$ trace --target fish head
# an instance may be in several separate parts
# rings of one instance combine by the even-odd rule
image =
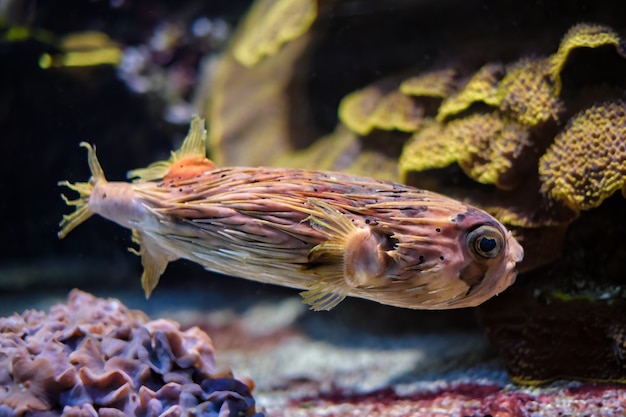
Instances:
[[[468,223],[461,222],[461,230],[464,230],[458,245],[462,248],[464,263],[458,273],[458,279],[468,286],[467,292],[462,298],[450,300],[450,305],[475,306],[500,293],[514,284],[517,274],[516,265],[523,260],[524,252],[522,247],[513,236],[511,232],[489,215],[476,209],[474,213],[470,213]]]
[[[517,273],[516,266],[523,258],[523,248],[504,226],[486,212],[463,204],[435,204],[423,208],[413,216],[402,218],[394,217],[394,223],[381,223],[373,233],[387,236],[385,245],[378,245],[379,273],[376,277],[371,275],[366,287],[354,289],[358,296],[401,307],[419,309],[450,309],[476,306],[503,291],[515,282]]]

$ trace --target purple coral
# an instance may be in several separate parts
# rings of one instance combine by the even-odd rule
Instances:
[[[114,299],[104,300],[74,289],[70,294],[67,305],[55,305],[48,314],[28,309],[23,315],[0,318],[0,416],[24,416],[28,415],[63,416],[179,416],[183,415],[206,416],[258,416],[249,386],[233,377],[229,372],[218,372],[215,364],[212,343],[208,335],[196,327],[181,332],[178,324],[169,320],[149,321],[143,313],[131,311]]]

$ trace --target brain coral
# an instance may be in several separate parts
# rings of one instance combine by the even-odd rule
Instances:
[[[101,415],[114,416],[134,415],[147,416],[260,416],[255,410],[255,403],[246,384],[233,378],[228,372],[217,373],[210,337],[198,328],[181,331],[177,323],[167,320],[149,321],[142,313],[130,311],[118,301],[98,299],[84,292],[73,290],[66,305],[56,305],[47,313],[28,309],[24,314],[0,319],[0,416],[42,415],[95,416]]]
[[[592,106],[574,116],[539,161],[539,171],[542,182],[542,191],[557,199],[562,200],[575,210],[586,210],[599,206],[602,201],[626,185],[626,102],[619,100],[613,100]]]

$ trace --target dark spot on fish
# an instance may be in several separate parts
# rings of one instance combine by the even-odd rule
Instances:
[[[444,256],[443,255],[438,258],[443,261],[444,260]]]
[[[179,192],[182,192],[183,190],[182,186],[180,189],[179,187]]]
[[[459,214],[456,216],[456,220],[460,222],[461,222],[465,219],[465,215],[463,214]]]
[[[318,192],[318,188],[315,187],[314,186],[313,191],[317,193]]]
[[[107,197],[107,196],[106,192],[102,194],[102,199],[106,199]]]
[[[428,211],[428,207],[424,205],[419,205],[417,206],[408,206],[399,208],[399,210],[403,211],[403,215],[416,218],[417,217],[423,217],[424,213]]]
[[[438,233],[442,232],[441,231],[441,228],[437,228],[434,230]]]
[[[371,220],[370,219],[366,219],[365,222],[366,224],[370,224],[371,222]]]
[[[223,178],[227,175],[225,174],[221,174],[221,176],[219,177]]]
[[[419,262],[420,264],[424,262],[425,259],[423,255],[420,255],[419,258]]]

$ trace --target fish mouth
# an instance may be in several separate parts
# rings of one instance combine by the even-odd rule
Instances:
[[[524,250],[521,244],[513,237],[511,232],[509,230],[507,236],[508,245],[510,254],[512,258],[513,265],[522,262],[524,258]]]

